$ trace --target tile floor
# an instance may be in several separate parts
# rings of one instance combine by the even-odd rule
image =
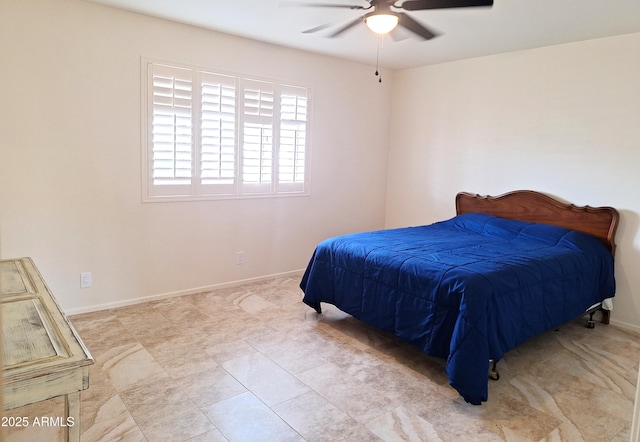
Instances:
[[[379,441],[628,441],[640,352],[640,335],[611,326],[598,324],[593,331],[585,328],[581,319],[534,339],[509,352],[499,365],[501,380],[490,382],[489,401],[480,407],[466,404],[450,386],[444,372],[444,363],[367,326],[327,305],[321,317],[302,303],[297,277],[280,277],[219,290],[71,317],[72,321],[96,360],[91,370],[90,388],[82,394],[81,441]],[[6,441],[50,442],[63,437],[60,427],[5,428]],[[10,416],[61,416],[62,400],[56,399],[8,412]]]

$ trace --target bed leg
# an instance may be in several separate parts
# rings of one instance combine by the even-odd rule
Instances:
[[[610,310],[605,309],[600,306],[597,307],[586,312],[589,314],[589,318],[586,322],[586,327],[591,329],[595,328],[595,322],[593,319],[594,314],[599,311],[602,313],[602,317],[601,322],[607,326],[610,322]]]
[[[315,303],[309,302],[305,302],[305,304],[306,304],[315,310],[317,314],[322,314],[321,303],[319,302]]]
[[[596,311],[592,311],[590,312],[589,313],[589,318],[586,322],[586,327],[590,329],[596,328],[595,327],[595,321],[593,320],[593,316],[595,312]]]
[[[500,376],[498,371],[497,368],[497,360],[490,360],[491,365],[491,369],[489,374],[489,378],[496,381],[499,380]]]

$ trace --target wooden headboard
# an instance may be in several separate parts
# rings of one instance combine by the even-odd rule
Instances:
[[[615,236],[619,218],[617,210],[611,207],[602,207],[578,206],[564,203],[544,194],[529,190],[517,190],[496,197],[461,192],[456,197],[456,211],[458,215],[471,212],[487,214],[504,218],[556,225],[590,234],[600,239],[613,254],[615,250]]]

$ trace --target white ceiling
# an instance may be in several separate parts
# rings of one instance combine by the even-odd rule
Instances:
[[[414,18],[442,35],[427,42],[413,37],[398,42],[385,36],[380,53],[380,66],[397,69],[440,63],[461,59],[629,33],[640,32],[640,0],[495,0],[492,8],[470,8],[407,12]],[[363,14],[360,10],[286,6],[283,0],[86,0],[96,3],[172,20],[262,41],[348,59],[372,65],[376,62],[378,38],[362,24],[355,27],[336,38],[328,38],[327,34]],[[330,3],[368,5],[365,0],[287,0],[302,3]],[[305,34],[301,31],[329,23],[335,25],[322,32]]]

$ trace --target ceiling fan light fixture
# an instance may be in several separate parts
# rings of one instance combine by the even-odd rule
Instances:
[[[380,34],[386,34],[390,32],[397,26],[399,19],[398,15],[387,13],[383,13],[379,14],[374,14],[369,16],[364,20],[369,29],[375,33]]]

